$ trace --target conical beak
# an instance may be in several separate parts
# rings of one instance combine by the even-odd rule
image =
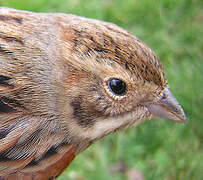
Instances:
[[[155,104],[151,104],[147,105],[147,106],[149,110],[152,114],[153,116],[162,118],[182,123],[182,122],[186,122],[186,117],[184,112],[182,108],[175,98],[173,96],[168,88],[165,88],[163,92],[163,95],[159,101]]]

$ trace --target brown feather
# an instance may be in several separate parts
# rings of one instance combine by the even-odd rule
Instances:
[[[5,180],[11,180],[15,179],[26,180],[46,180],[50,178],[51,178],[55,179],[68,165],[74,158],[75,157],[74,152],[74,148],[70,145],[69,145],[61,148],[58,152],[58,153],[45,159],[41,161],[36,165],[30,166],[28,166],[23,169],[9,175],[3,176],[1,177],[0,175],[0,178],[5,178]]]
[[[136,37],[123,29],[113,24],[68,14],[52,13],[35,13],[6,8],[0,8],[0,179],[11,180],[15,179],[28,180],[44,180],[56,178],[71,162],[75,156],[97,140],[109,134],[121,129],[138,124],[146,119],[150,119],[155,114],[181,122],[185,120],[184,112],[169,92],[162,66],[152,51]],[[121,80],[126,87],[123,95],[115,94],[108,83],[112,78]]]

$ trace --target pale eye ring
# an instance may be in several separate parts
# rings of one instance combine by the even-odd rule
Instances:
[[[122,80],[117,78],[110,78],[107,82],[108,87],[111,92],[115,95],[117,96],[121,96],[125,95],[127,91],[127,87],[126,83]]]

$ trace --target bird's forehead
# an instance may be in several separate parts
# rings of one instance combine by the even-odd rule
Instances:
[[[110,62],[115,62],[126,69],[126,70],[140,78],[150,82],[154,82],[157,86],[164,86],[166,83],[163,72],[162,66],[159,61],[151,50],[143,43],[136,37],[119,27],[113,24],[97,21],[89,20],[79,22],[79,27],[77,24],[73,24],[69,27],[65,29],[65,38],[67,43],[71,50],[71,54],[80,57],[82,63],[83,57],[89,57],[96,56],[96,58],[89,58],[93,61],[97,60],[98,63],[100,59],[105,59]]]

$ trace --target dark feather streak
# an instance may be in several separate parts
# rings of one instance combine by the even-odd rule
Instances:
[[[16,110],[7,104],[0,100],[0,113],[7,113],[12,112],[16,112]]]
[[[4,138],[10,133],[11,129],[12,128],[5,127],[4,129],[0,130],[0,139],[3,139]]]
[[[21,103],[14,99],[5,97],[1,97],[1,101],[4,102],[2,103],[6,105],[7,104],[14,109],[15,109],[15,106],[17,108],[26,109]]]
[[[0,75],[0,87],[1,85],[5,86],[9,86],[10,85],[9,81],[13,78],[7,77],[9,76]]]
[[[53,155],[57,153],[57,151],[56,147],[54,147],[52,146],[46,153],[42,158],[35,160],[37,159],[32,160],[27,166],[28,167],[36,165],[41,161],[47,158],[48,158]]]
[[[13,57],[13,52],[10,51],[0,46],[0,54],[7,55],[12,55]]]
[[[83,108],[82,101],[82,97],[80,96],[76,98],[71,102],[72,109],[73,107],[73,115],[76,120],[77,120],[78,124],[84,127],[88,127],[93,125],[94,123],[94,119],[90,116],[91,112],[88,112],[84,106]]]
[[[0,21],[7,21],[7,22],[9,21],[13,21],[19,24],[22,24],[23,19],[22,18],[14,17],[10,16],[0,15]]]
[[[23,43],[22,39],[14,37],[4,36],[0,35],[0,38],[3,39],[8,42],[16,42],[22,45],[24,45],[24,41]]]

